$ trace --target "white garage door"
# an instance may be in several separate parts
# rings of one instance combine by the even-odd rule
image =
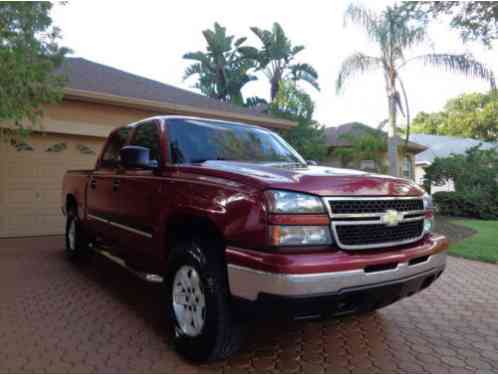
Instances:
[[[0,237],[31,236],[61,234],[64,230],[64,219],[60,210],[62,177],[67,169],[92,169],[101,146],[102,140],[95,138],[84,137],[47,135],[34,135],[28,138],[26,144],[15,147],[5,144],[0,145]]]

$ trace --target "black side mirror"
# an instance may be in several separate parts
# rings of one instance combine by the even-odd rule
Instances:
[[[120,150],[121,164],[126,168],[131,168],[150,169],[158,167],[158,162],[154,160],[150,161],[150,149],[145,147],[137,146],[125,146]]]

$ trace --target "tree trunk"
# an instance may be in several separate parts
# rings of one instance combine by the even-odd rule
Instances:
[[[390,93],[388,97],[389,116],[388,139],[388,155],[389,171],[389,175],[396,177],[399,177],[398,148],[396,133],[396,103],[394,93]]]

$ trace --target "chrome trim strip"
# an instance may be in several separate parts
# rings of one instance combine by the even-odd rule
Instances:
[[[133,233],[141,235],[145,237],[151,238],[153,237],[151,233],[145,232],[129,227],[115,222],[109,221],[109,224],[118,228],[126,230]]]
[[[338,272],[303,274],[283,274],[261,271],[228,263],[228,272],[229,286],[231,294],[238,297],[253,301],[257,300],[260,293],[264,293],[281,296],[310,297],[318,295],[338,293],[344,289],[358,287],[366,287],[381,283],[394,281],[442,271],[446,263],[446,252],[430,255],[427,261],[410,266],[407,262],[399,263],[396,268],[377,272],[366,272],[362,269]]]
[[[109,221],[103,218],[89,214],[87,214],[88,217],[94,220],[99,221],[105,223],[109,223]]]
[[[360,218],[377,217],[381,216],[385,214],[385,212],[379,212],[375,213],[364,213],[342,214],[333,214],[331,217],[335,219],[342,218]],[[408,215],[414,215],[418,214],[421,215],[425,215],[425,211],[423,210],[414,210],[410,211],[401,211],[405,216]]]
[[[126,230],[133,233],[141,235],[148,238],[152,238],[153,236],[152,234],[147,232],[141,231],[131,227],[123,225],[119,223],[111,221],[101,217],[89,214],[87,216],[92,219],[111,225],[118,228]]]

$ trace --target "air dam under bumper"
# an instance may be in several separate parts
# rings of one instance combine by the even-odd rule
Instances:
[[[373,287],[385,284],[433,274],[438,276],[444,270],[446,262],[446,252],[440,252],[429,256],[425,261],[413,264],[409,262],[398,263],[395,268],[368,272],[365,268],[338,272],[305,274],[289,274],[265,272],[228,263],[228,276],[231,294],[235,297],[255,302],[260,294],[287,297],[310,297],[337,294],[344,290],[359,288]]]

